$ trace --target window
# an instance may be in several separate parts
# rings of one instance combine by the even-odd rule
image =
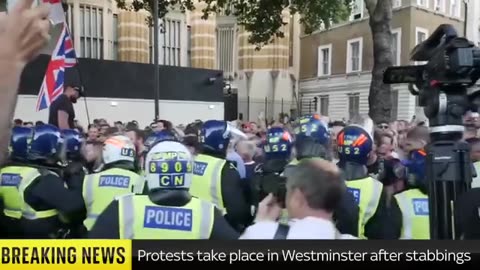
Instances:
[[[417,0],[417,5],[422,7],[427,8],[429,7],[429,0]]]
[[[363,42],[363,38],[359,38],[355,39],[349,40],[347,42],[347,73],[354,72],[358,72],[362,70],[362,58]]]
[[[402,0],[393,0],[392,7],[393,5],[393,8],[401,7],[402,5]]]
[[[74,22],[73,13],[74,15],[73,8],[73,4],[68,4],[68,7],[65,15],[66,17],[66,21],[68,28],[69,26],[70,34],[73,41],[74,33]]]
[[[420,44],[428,38],[428,30],[423,28],[417,27],[416,28],[416,45]],[[415,62],[416,65],[423,64],[426,62]]]
[[[451,0],[450,3],[450,16],[456,17],[460,17],[460,0]]]
[[[113,16],[112,30],[113,32],[112,52],[112,58],[113,60],[117,60],[118,58],[118,17],[115,13]]]
[[[161,44],[163,44],[162,49],[159,53],[161,58],[163,55],[163,61],[161,64],[173,66],[181,66],[181,27],[182,23],[180,20],[176,20],[165,18],[163,21],[163,27],[159,28],[162,31],[159,39]]]
[[[354,0],[352,4],[352,9],[351,13],[350,18],[351,21],[361,19],[363,16],[363,0]]]
[[[392,56],[393,56],[392,60],[392,64],[393,66],[397,66],[401,65],[401,39],[402,41],[401,34],[401,28],[397,28],[397,29],[392,30]]]
[[[330,114],[328,113],[329,107],[329,97],[328,95],[326,96],[320,96],[320,114],[324,116],[328,116]]]
[[[398,90],[393,90],[392,88],[391,93],[391,119],[394,120],[398,119],[398,97],[399,95]]]
[[[318,77],[331,75],[331,66],[332,48],[332,44],[321,46],[318,49],[318,71],[317,73]]]
[[[92,58],[103,59],[103,10],[104,9],[90,6],[80,5],[80,53],[82,57],[87,57]]]
[[[445,11],[445,0],[435,0],[434,3],[434,9],[437,13],[438,12],[444,13]]]
[[[355,116],[359,114],[359,107],[360,97],[359,93],[355,93],[348,96],[349,104],[349,119],[353,119]]]
[[[233,76],[234,70],[234,45],[236,34],[235,29],[235,25],[231,24],[224,25],[219,25],[217,28],[217,61],[218,69],[222,70],[226,76]]]
[[[417,27],[416,28],[416,45],[420,44],[428,38],[428,30],[423,28]]]

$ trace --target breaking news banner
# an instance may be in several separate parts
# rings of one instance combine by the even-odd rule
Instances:
[[[378,264],[392,267],[396,265],[412,265],[469,267],[480,266],[480,241],[350,241],[346,240],[336,241],[298,241],[294,240],[284,241],[195,241],[175,240],[153,241],[100,240],[0,240],[1,256],[0,270],[40,269],[51,270],[110,269],[114,270],[143,269],[149,266],[193,266],[202,264],[217,265],[255,265],[266,264],[270,266],[320,264],[326,264],[356,269],[362,264],[367,265]]]
[[[92,270],[102,269],[123,270],[128,270],[132,269],[132,254],[131,252],[132,244],[130,240],[82,240],[0,240],[1,258],[0,269],[3,270],[61,270],[81,270],[85,269]]]

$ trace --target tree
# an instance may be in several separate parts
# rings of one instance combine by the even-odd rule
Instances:
[[[383,83],[383,73],[386,68],[392,65],[393,61],[393,57],[391,48],[392,44],[391,22],[392,18],[392,0],[364,0],[367,9],[369,14],[369,24],[371,29],[373,44],[374,64],[372,70],[372,77],[369,94],[369,116],[377,123],[383,121],[387,121],[391,120],[391,86]]]
[[[195,9],[195,1],[203,3],[206,7],[202,10],[205,19],[211,14],[223,11],[236,17],[239,24],[244,26],[247,31],[251,32],[250,42],[259,46],[265,45],[272,41],[274,37],[283,37],[282,27],[285,23],[282,16],[282,11],[286,9],[290,10],[291,14],[297,13],[302,14],[301,22],[307,35],[315,30],[319,29],[322,24],[327,28],[333,23],[337,23],[347,18],[350,12],[350,4],[352,0],[284,0],[158,0],[159,10],[159,18],[163,18],[167,13],[170,8],[174,7],[183,11]],[[152,12],[154,0],[133,0],[131,6],[126,5],[127,0],[115,0],[120,9],[132,9],[136,11],[143,9]]]
[[[282,27],[285,23],[282,16],[282,10],[290,9],[291,14],[297,13],[301,14],[301,22],[304,27],[304,33],[309,34],[323,26],[328,29],[332,24],[345,20],[350,15],[352,0],[217,0],[158,0],[159,6],[159,18],[163,18],[170,8],[174,7],[183,11],[193,10],[195,1],[204,3],[206,7],[202,10],[206,19],[211,13],[217,13],[221,11],[230,12],[237,17],[238,23],[244,26],[247,31],[251,32],[250,42],[259,46],[265,45],[272,41],[274,37],[283,37]],[[383,84],[383,71],[392,64],[391,39],[392,0],[364,0],[369,14],[369,20],[373,41],[374,63],[372,71],[372,78],[369,95],[369,115],[375,122],[386,121],[390,120],[391,111],[390,86]],[[126,0],[116,0],[119,8],[136,10],[145,9],[149,11],[153,10],[154,0],[133,0],[132,7],[127,7]]]

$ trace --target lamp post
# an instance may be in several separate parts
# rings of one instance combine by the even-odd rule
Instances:
[[[153,50],[154,54],[154,97],[155,115],[155,121],[159,120],[159,61],[158,48],[159,38],[158,5],[158,0],[154,0],[153,18],[154,24],[154,46]]]
[[[467,20],[468,16],[468,8],[469,0],[463,0],[464,6],[464,36],[466,39],[467,35],[467,28],[468,24]]]

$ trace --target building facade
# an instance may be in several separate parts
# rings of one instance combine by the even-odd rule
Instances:
[[[285,25],[282,29],[285,36],[257,50],[255,45],[248,43],[249,34],[237,22],[235,17],[230,15],[233,11],[210,15],[208,19],[202,19],[202,3],[197,2],[195,11],[185,13],[172,9],[164,18],[159,20],[159,61],[161,65],[179,66],[223,70],[226,87],[224,92],[238,95],[238,112],[247,120],[256,120],[260,114],[269,119],[277,118],[280,113],[290,113],[292,108],[297,108],[298,101],[297,94],[299,73],[300,31],[299,16],[291,16],[288,11],[282,13]],[[119,10],[114,0],[66,0],[68,7],[66,16],[78,57],[146,63],[153,63],[153,27],[149,27],[147,23],[148,13]],[[50,53],[55,45],[53,41],[43,53]],[[61,26],[54,30],[53,39],[61,33]]]
[[[301,107],[303,112],[318,112],[334,120],[350,119],[357,114],[368,113],[368,98],[371,79],[371,70],[373,66],[373,47],[367,12],[363,0],[356,0],[349,20],[334,26],[327,30],[320,30],[310,35],[301,37],[300,76],[300,95],[302,100]],[[462,36],[464,29],[464,6],[462,0],[392,0],[394,8],[391,27],[392,39],[393,65],[407,65],[414,64],[409,58],[411,50],[418,44],[422,42],[441,24],[452,24]],[[397,119],[410,120],[413,115],[418,115],[422,113],[422,109],[418,107],[418,100],[409,93],[407,85],[393,85],[391,94],[392,104],[392,118]]]
[[[466,36],[469,40],[473,41],[476,46],[480,46],[480,1],[472,0],[463,0],[467,3],[466,22]]]

